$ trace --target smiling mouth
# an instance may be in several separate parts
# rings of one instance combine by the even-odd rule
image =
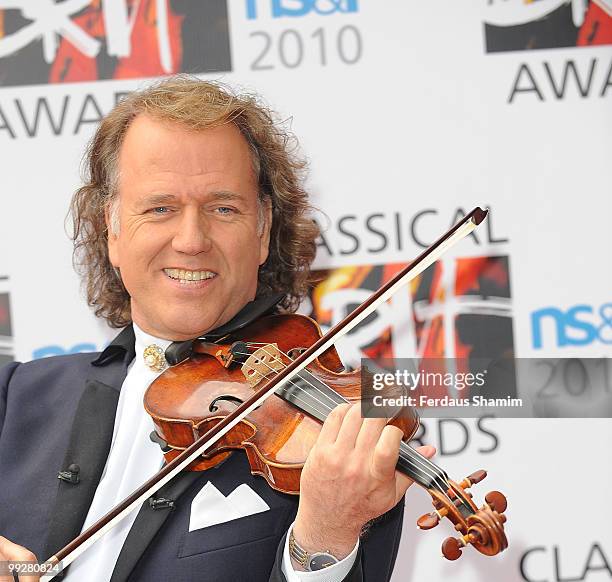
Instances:
[[[165,268],[167,269],[163,269],[164,273],[170,278],[183,284],[193,284],[205,280],[215,278],[216,273],[209,271],[194,271],[179,269]]]

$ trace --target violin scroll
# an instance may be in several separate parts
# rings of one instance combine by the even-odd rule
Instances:
[[[480,470],[463,479],[459,484],[448,479],[449,488],[444,492],[435,487],[428,490],[433,499],[434,511],[420,517],[417,521],[417,525],[420,529],[427,530],[437,526],[441,518],[446,517],[454,524],[456,530],[461,534],[459,538],[447,537],[442,544],[442,555],[449,560],[457,560],[462,554],[462,549],[470,544],[483,554],[490,556],[498,554],[506,548],[508,544],[503,525],[507,519],[503,513],[507,507],[506,497],[498,491],[490,491],[485,497],[485,504],[479,509],[472,500],[472,494],[467,491],[471,486],[483,480],[486,476],[486,471]]]

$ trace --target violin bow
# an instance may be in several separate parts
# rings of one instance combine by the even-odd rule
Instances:
[[[486,218],[489,211],[476,207],[460,221],[360,305],[272,378],[249,398],[215,425],[126,498],[46,561],[47,565],[60,567],[40,577],[41,582],[46,582],[52,579],[153,494],[184,469],[258,407],[278,389],[312,362],[343,336],[376,310],[378,306],[389,299],[400,289],[423,272],[453,246],[470,233]]]

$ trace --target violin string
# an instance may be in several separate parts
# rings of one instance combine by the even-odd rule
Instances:
[[[412,448],[409,444],[402,441],[399,446],[406,456],[411,457],[408,460],[414,469],[416,469],[416,463],[420,464],[425,469],[419,469],[424,473],[431,477],[433,482],[446,498],[450,500],[447,490],[452,490],[469,512],[473,513],[472,507],[452,488],[448,480],[446,473],[431,461]],[[349,402],[322,381],[317,378],[306,367],[303,371],[316,381],[321,382],[325,387],[344,401]],[[306,378],[300,377],[316,391],[325,396],[336,406],[337,404],[324,392],[310,382]],[[288,354],[279,349],[278,351],[288,359],[292,359]],[[274,356],[275,360],[280,362],[284,367],[285,363]],[[445,487],[440,486],[437,480],[441,481]]]
[[[403,452],[409,457],[407,460],[415,472],[424,474],[432,480],[433,486],[437,489],[452,503],[447,491],[437,480],[441,481],[450,488],[450,486],[444,474],[438,473],[438,468],[424,457],[404,443]],[[314,384],[304,377],[299,377],[314,389],[312,390],[327,398],[334,406],[330,406],[318,399],[311,392],[310,397],[317,401],[324,408],[318,410],[326,417],[339,403],[335,402],[331,397]],[[271,354],[268,354],[276,361],[284,366],[286,365],[283,361]],[[272,373],[277,371],[264,361],[260,362],[269,368]],[[293,395],[295,399],[307,404],[305,400],[297,395]],[[263,345],[269,345],[258,342],[247,342],[249,346],[258,344]],[[299,385],[290,380],[287,383],[299,389]],[[236,355],[252,356],[252,354],[248,353],[240,353],[236,352]],[[471,512],[471,508],[464,500],[460,498],[461,500]],[[268,378],[268,375],[256,371],[264,378]],[[338,395],[344,402],[348,402],[339,393]],[[321,381],[329,390],[334,391],[322,381]],[[287,389],[282,387],[283,392],[287,394]],[[287,354],[279,350],[284,355],[291,360]],[[305,370],[309,375],[314,377],[311,372]],[[423,466],[420,469],[418,463]]]
[[[416,470],[416,464],[422,465],[421,471],[433,480],[440,490],[442,490],[437,482],[439,479],[446,487],[450,488],[446,475],[438,467],[409,446],[406,443],[402,443],[402,452],[407,456],[413,458],[407,459]],[[333,405],[330,409],[338,405],[331,397],[305,378],[300,377],[317,392],[331,401]],[[324,385],[327,389],[338,396],[344,402],[348,401],[322,381],[317,379],[307,368],[305,371],[310,377]],[[268,354],[276,361],[285,366],[284,362],[275,357],[273,354]],[[279,352],[289,359],[292,359],[280,349]],[[262,362],[272,371],[275,371],[266,362]],[[250,346],[256,344],[256,342],[249,342]],[[322,402],[315,398],[317,401],[325,406]],[[311,392],[310,396],[315,397]],[[285,394],[287,389],[283,389]]]
[[[452,501],[447,493],[448,490],[452,490],[463,505],[467,508],[470,513],[474,513],[468,502],[452,488],[444,471],[438,467],[432,462],[413,449],[408,443],[401,442],[400,447],[405,456],[411,457],[407,459],[414,470],[419,470],[431,478],[433,483],[440,492],[450,501]],[[338,405],[331,397],[311,382],[302,376],[299,377],[312,387],[315,391],[329,399],[333,405],[330,409]],[[343,402],[349,402],[321,380],[317,379],[307,368],[302,371],[307,373],[310,377],[324,385],[329,390],[340,398]],[[268,354],[276,361],[285,366],[284,362],[271,354]],[[255,345],[256,343],[264,346],[269,344],[257,342],[248,342],[247,345]],[[288,354],[279,349],[280,353],[289,359],[292,359]],[[263,362],[273,372],[272,367]],[[283,391],[286,395],[287,389],[283,387]],[[425,468],[418,469],[417,464]],[[444,484],[444,487],[439,484],[438,480]]]
[[[404,443],[406,450],[403,451],[412,458],[405,459],[414,472],[415,475],[422,474],[432,479],[432,485],[443,495],[447,498],[450,503],[453,503],[446,490],[436,479],[440,479],[450,488],[444,477],[434,473],[425,466],[425,470],[418,467],[416,462],[427,460],[416,451]],[[303,378],[301,378],[313,387],[314,390],[329,398],[335,407],[331,407],[318,400],[311,392],[310,397],[313,398],[323,406],[324,410],[319,408],[318,412],[323,414],[324,416],[333,410],[338,403],[335,402],[327,395],[318,388]],[[310,403],[297,395],[291,395],[294,399],[302,402],[302,407],[307,408],[311,406]],[[299,385],[289,380],[288,383],[297,388],[300,389]],[[276,372],[272,367],[263,362],[272,372]],[[257,372],[264,378],[269,378],[267,375]],[[282,388],[283,393],[287,392],[287,388]],[[347,402],[341,395],[337,395]],[[239,355],[251,355],[249,354],[239,354],[235,352]],[[471,512],[471,507],[467,507]]]
[[[402,442],[403,447],[403,451],[406,455],[411,456],[428,470],[432,475],[434,479],[440,479],[446,486],[450,488],[446,474],[432,462],[421,455],[407,444]],[[310,377],[319,382],[345,402],[349,402],[327,385],[323,381],[319,380],[307,369],[302,372],[306,372]],[[335,407],[338,403],[334,402],[329,395],[321,390],[306,379],[302,377],[301,379],[311,386],[313,389],[329,399]],[[247,345],[269,345],[262,342],[247,342]],[[285,366],[284,362],[271,354],[268,354],[276,361]],[[288,354],[279,349],[279,353],[290,359]],[[271,366],[266,366],[272,370]]]
[[[436,487],[440,491],[450,500],[450,497],[446,494],[447,488],[451,489],[446,476],[438,467],[409,446],[407,443],[401,442],[400,447],[405,456],[410,457],[407,460],[413,469],[417,470],[431,478],[432,482]],[[328,386],[322,381],[317,379],[309,370],[305,369],[304,372],[314,379],[322,383],[326,388],[335,393],[332,388]],[[315,386],[312,387],[322,394],[326,394]],[[312,386],[312,383],[302,377],[302,379]],[[341,395],[337,395],[345,401],[346,401]],[[286,353],[284,356],[289,357]],[[421,465],[420,469],[417,465]],[[440,485],[440,481],[444,486]],[[468,509],[472,510],[468,505]]]

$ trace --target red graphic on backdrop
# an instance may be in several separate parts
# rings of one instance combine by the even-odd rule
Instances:
[[[11,331],[8,298],[8,294],[0,294],[0,335],[9,336]]]
[[[585,19],[578,32],[577,46],[587,46],[612,44],[612,5],[609,7],[602,3],[591,2],[586,12]]]
[[[312,310],[310,314],[321,326],[328,328],[342,319],[368,297],[373,292],[408,265],[401,263],[376,266],[354,266],[315,272],[316,278],[320,281],[313,289],[311,293]],[[350,358],[349,365],[355,365],[355,361],[362,357],[377,358],[394,358],[390,324],[393,317],[392,303],[388,302],[348,334],[359,344],[359,354]],[[409,297],[408,289],[398,291]],[[403,318],[407,317],[408,313],[402,313]]]
[[[478,257],[474,258],[461,258],[454,261],[438,262],[416,279],[413,285],[413,314],[419,356],[425,358],[455,357],[462,361],[471,356],[499,357],[513,348],[508,257]],[[452,326],[452,334],[446,331],[446,326]]]
[[[226,0],[208,0],[204,2],[180,2],[173,0],[76,0],[61,2],[32,2],[28,0],[4,0],[0,5],[0,85],[17,85],[33,83],[52,83],[161,76],[180,72],[197,73],[231,70],[231,65]]]
[[[513,357],[512,306],[509,279],[509,262],[507,256],[444,259],[434,264],[351,332],[339,347],[342,358],[349,367],[359,367],[361,358],[383,359],[400,358],[416,358],[422,362],[429,361],[436,369],[424,367],[425,371],[449,371],[438,369],[452,359],[458,372],[476,372],[483,361]],[[318,282],[311,293],[311,315],[325,330],[334,325],[354,309],[373,292],[407,265],[402,263],[389,265],[342,267],[337,269],[316,272]],[[429,389],[429,396],[444,396],[448,391],[441,386],[438,394]],[[506,385],[504,395],[513,393]]]
[[[159,42],[157,21],[158,15],[157,6],[152,2],[139,2],[135,0],[126,0],[126,6],[133,16],[130,25],[132,38],[137,39],[132,45],[130,54],[117,60],[113,73],[115,79],[151,76],[159,76],[165,74],[178,72],[182,58],[182,45],[180,32],[183,16],[174,14],[171,10],[167,13],[166,46],[162,47]],[[90,57],[81,51],[73,44],[64,38],[61,42],[51,69],[50,82],[68,82],[100,78],[96,57]],[[102,43],[106,37],[106,29],[101,0],[94,0],[89,7],[72,20],[88,34]]]
[[[490,0],[484,10],[486,50],[492,52],[585,46],[607,45],[612,43],[612,0]]]

